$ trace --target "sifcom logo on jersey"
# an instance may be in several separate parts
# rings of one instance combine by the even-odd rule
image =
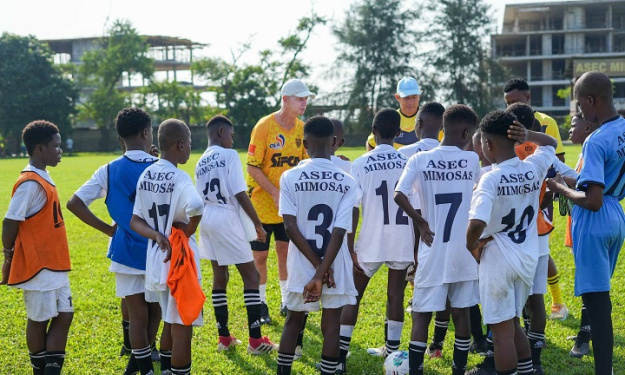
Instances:
[[[275,139],[276,139],[276,142],[269,145],[269,148],[278,150],[283,148],[285,143],[285,138],[282,134],[278,134]]]

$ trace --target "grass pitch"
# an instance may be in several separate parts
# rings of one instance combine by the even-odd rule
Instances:
[[[105,258],[108,240],[105,236],[82,223],[66,209],[64,213],[72,260],[71,285],[75,310],[74,321],[70,331],[64,374],[118,374],[123,372],[127,359],[118,356],[122,340],[121,317],[118,299],[114,297],[114,276],[108,272],[109,261]],[[548,321],[546,331],[548,347],[543,350],[543,366],[547,374],[566,374],[577,375],[594,373],[592,358],[575,359],[567,355],[573,343],[565,338],[576,333],[579,326],[580,299],[573,296],[573,282],[574,266],[570,250],[562,245],[565,219],[557,217],[556,228],[551,237],[551,252],[559,268],[563,296],[572,314],[566,321]],[[202,261],[203,287],[208,298],[204,310],[205,326],[194,330],[193,349],[193,373],[198,374],[273,374],[276,368],[276,355],[248,356],[243,345],[232,352],[216,353],[217,333],[210,297],[212,275],[209,261]],[[359,320],[353,336],[348,367],[350,374],[382,374],[383,359],[366,355],[366,348],[382,346],[384,340],[383,331],[385,304],[385,272],[381,271],[373,278],[363,300]],[[0,374],[32,374],[24,335],[26,318],[21,291],[3,286],[0,290],[0,343],[1,353]],[[83,154],[64,158],[58,167],[49,169],[64,204],[81,184],[85,182],[98,167],[114,159],[116,155]],[[625,278],[621,259],[614,276],[612,285],[613,317],[615,337],[614,368],[616,374],[625,372]],[[314,364],[319,361],[321,348],[320,313],[315,313],[309,318],[304,341],[304,357],[294,363],[293,374],[317,374]],[[247,342],[246,317],[242,294],[242,284],[236,269],[232,268],[229,289],[230,327],[232,334]],[[270,310],[274,323],[263,327],[263,333],[278,343],[284,319],[278,314],[280,299],[275,252],[271,250],[269,261],[269,282],[267,291]],[[28,159],[0,159],[0,212],[6,212],[13,184]],[[451,374],[453,343],[453,324],[450,324],[442,359],[425,361],[425,374]],[[410,316],[406,314],[401,349],[407,350],[411,326]],[[574,165],[580,150],[579,146],[565,146],[568,165]],[[90,206],[99,217],[109,218],[102,199]],[[341,153],[353,159],[364,152],[362,148],[342,149]],[[187,165],[181,167],[190,174],[200,154],[195,151]],[[481,361],[481,357],[471,354],[468,369]],[[545,305],[551,306],[550,296],[546,295]],[[410,300],[410,288],[406,289],[406,301]],[[246,154],[240,153],[243,161]]]

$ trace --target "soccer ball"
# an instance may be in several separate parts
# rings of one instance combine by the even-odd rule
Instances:
[[[404,351],[395,351],[389,355],[386,359],[384,363],[384,375],[405,375],[409,374],[409,356],[408,352]]]

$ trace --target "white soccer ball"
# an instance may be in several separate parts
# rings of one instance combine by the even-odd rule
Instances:
[[[384,375],[409,375],[409,355],[407,351],[395,351],[389,355],[386,359],[384,363]]]

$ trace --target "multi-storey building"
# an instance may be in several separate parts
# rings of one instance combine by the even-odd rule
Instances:
[[[594,70],[602,71],[613,79],[615,101],[618,108],[625,108],[625,0],[586,0],[514,4],[506,4],[501,33],[491,36],[492,56],[510,70],[510,75],[524,77],[531,86],[532,105],[535,109],[548,114],[557,119],[561,119],[571,112],[570,98],[562,98],[558,96],[558,90],[570,87],[575,78],[587,71]]]

